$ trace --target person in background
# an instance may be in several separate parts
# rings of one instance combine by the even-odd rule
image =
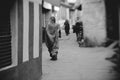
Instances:
[[[57,60],[57,56],[59,47],[59,38],[58,40],[59,36],[59,31],[60,27],[59,24],[56,24],[56,20],[55,17],[51,17],[50,20],[50,22],[46,28],[46,40],[45,38],[46,42],[45,40],[46,44],[46,45],[50,54],[51,60]]]
[[[65,29],[64,27],[65,31],[67,37],[70,33],[69,31],[70,29],[70,25],[68,20],[67,19],[64,23]]]
[[[80,25],[79,17],[77,17],[77,18],[74,29],[75,29],[76,37],[76,38],[78,42],[79,32],[80,34],[80,29],[81,23]]]
[[[42,41],[44,44],[45,40],[45,27],[42,27]]]
[[[59,38],[61,38],[61,28],[59,31]]]
[[[79,47],[83,42],[83,25],[82,20],[81,22],[79,17],[77,17],[77,20],[75,24],[75,31],[77,40],[79,44]]]

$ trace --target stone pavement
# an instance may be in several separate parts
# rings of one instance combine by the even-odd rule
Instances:
[[[60,47],[58,56],[58,60],[56,61],[51,61],[49,55],[49,54],[45,45],[44,43],[43,46],[42,69],[43,71],[42,80],[116,80],[116,73],[112,68],[115,64],[112,63],[104,59],[107,57],[109,57],[113,54],[113,50],[109,49],[110,48],[98,47],[92,48],[78,47],[78,45],[76,41],[76,37],[75,34],[72,33],[68,36],[70,37],[66,37],[64,33],[62,33],[62,38],[60,40]]]

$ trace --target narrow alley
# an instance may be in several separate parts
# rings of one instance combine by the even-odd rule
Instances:
[[[0,4],[0,11],[1,9],[0,16],[0,80],[120,80],[120,0],[3,0]],[[83,46],[79,45],[83,44]],[[70,30],[70,35],[69,33]]]
[[[51,61],[45,44],[43,42],[42,65],[42,70],[43,70],[42,80],[116,80],[116,73],[117,72],[113,71],[112,66],[116,65],[104,59],[107,57],[110,57],[113,53],[113,51],[111,49],[102,47],[89,48],[79,47],[76,41],[76,36],[75,34],[71,32],[71,34],[67,37],[63,32],[62,34],[62,38],[60,40],[60,47],[58,56],[58,60],[56,61]]]

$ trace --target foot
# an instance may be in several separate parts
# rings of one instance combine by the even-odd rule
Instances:
[[[52,57],[52,54],[50,52],[50,57]]]
[[[57,55],[53,55],[51,59],[52,60],[54,61],[57,60]]]

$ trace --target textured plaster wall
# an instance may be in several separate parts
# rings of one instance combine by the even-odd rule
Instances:
[[[86,41],[86,43],[87,41],[89,45],[97,46],[103,44],[101,43],[105,42],[106,36],[106,27],[105,12],[105,7],[104,0],[82,0],[82,9],[83,7],[82,15],[81,17],[83,22],[84,28],[84,34]]]

